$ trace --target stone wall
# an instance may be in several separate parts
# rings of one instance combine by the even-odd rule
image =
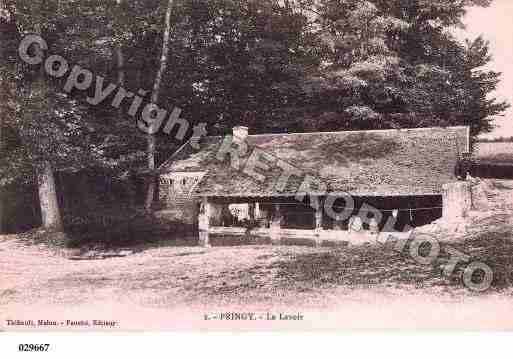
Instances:
[[[165,206],[170,200],[169,196],[170,190],[170,186],[169,182],[165,181],[160,181],[159,184],[159,194],[158,192],[159,198],[159,202],[160,204]]]
[[[459,182],[448,183],[443,186],[443,220],[447,222],[456,222],[460,221],[467,216],[468,212],[472,209],[472,196],[471,183],[467,181],[457,181]]]
[[[175,222],[180,222],[186,224],[197,224],[199,202],[189,196],[188,192],[178,193],[170,190],[171,184],[169,180],[161,178],[159,182],[159,205],[162,209],[156,215],[161,219],[166,219]]]
[[[193,225],[197,224],[198,212],[198,208],[199,204],[195,201],[191,201],[187,203],[178,204],[174,205],[170,205],[155,213],[157,217],[163,220],[167,220],[171,222],[178,222],[186,224]]]

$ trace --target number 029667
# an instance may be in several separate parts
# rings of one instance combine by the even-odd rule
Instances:
[[[18,350],[20,351],[29,352],[44,352],[48,351],[50,344],[19,344],[18,346]]]

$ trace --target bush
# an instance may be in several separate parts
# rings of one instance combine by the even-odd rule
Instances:
[[[65,228],[70,238],[66,244],[69,247],[95,247],[108,248],[123,247],[141,245],[158,242],[164,240],[171,240],[191,236],[197,232],[194,226],[176,222],[159,219],[146,212],[141,208],[120,207],[114,208],[102,208],[92,212],[73,215],[69,214],[64,218]]]

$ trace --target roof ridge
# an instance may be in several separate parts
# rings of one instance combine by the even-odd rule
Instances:
[[[271,136],[279,136],[302,135],[311,135],[330,134],[353,133],[371,133],[382,132],[380,133],[389,132],[393,132],[424,131],[442,129],[465,129],[470,127],[468,126],[456,126],[438,127],[433,127],[406,128],[402,129],[390,129],[368,130],[354,130],[332,131],[303,132],[283,133],[269,133],[248,135],[248,137]],[[205,136],[208,138],[222,138],[231,134],[227,134],[223,135],[211,136]]]

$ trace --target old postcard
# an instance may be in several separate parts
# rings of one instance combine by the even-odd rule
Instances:
[[[512,0],[365,0],[111,0],[0,0],[0,329],[6,332],[37,331],[75,332],[255,330],[259,331],[391,329],[513,330],[513,114],[509,105],[513,99]],[[48,351],[48,346],[26,343],[19,351]]]

